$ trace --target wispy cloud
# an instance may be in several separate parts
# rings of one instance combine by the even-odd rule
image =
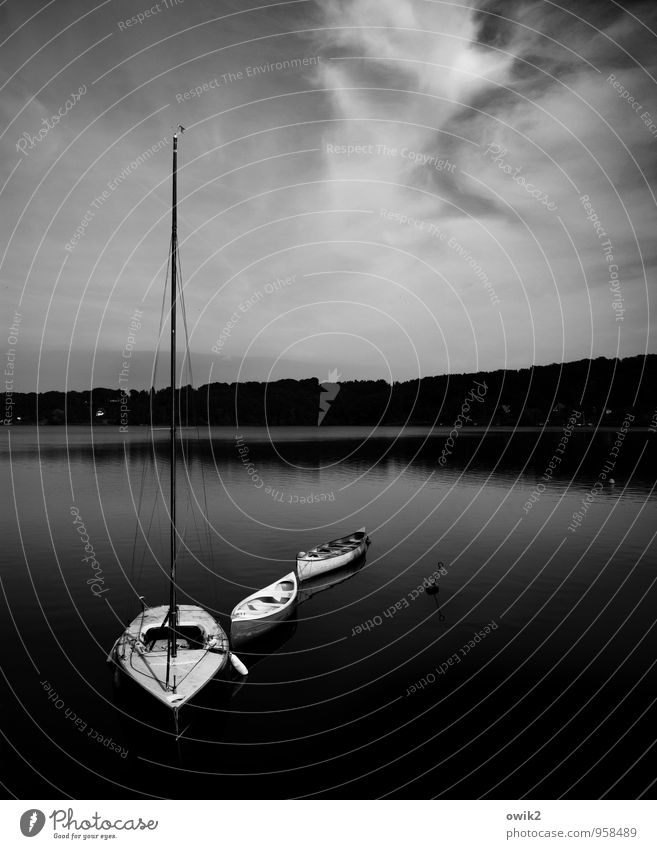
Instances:
[[[0,72],[3,94],[2,183],[16,169],[2,196],[14,212],[2,270],[8,315],[23,293],[23,369],[17,364],[18,387],[34,387],[36,351],[43,346],[41,378],[50,387],[89,385],[92,350],[105,382],[110,382],[129,315],[137,305],[144,309],[144,350],[151,350],[158,328],[168,232],[169,150],[165,147],[141,164],[102,204],[61,271],[67,244],[89,207],[115,176],[181,122],[188,127],[181,150],[181,241],[193,347],[213,374],[235,374],[244,356],[249,377],[317,375],[337,367],[346,379],[367,375],[400,378],[452,370],[511,367],[597,355],[634,354],[652,347],[646,286],[654,283],[655,172],[657,137],[644,113],[657,117],[653,6],[580,3],[573,9],[523,0],[461,4],[412,0],[324,0],[248,11],[240,4],[207,2],[168,10],[126,30],[118,25],[135,11],[111,3],[64,30],[89,8],[80,2],[68,3],[65,21],[49,7],[9,41]],[[17,168],[16,140],[24,132],[34,134],[82,83],[91,89]],[[241,312],[240,306],[270,281],[294,275],[295,282]],[[241,318],[218,360],[210,351],[228,317],[237,309]],[[619,323],[610,288],[610,264],[617,265],[626,312]],[[612,246],[605,251],[580,198],[587,194]],[[37,10],[4,6],[9,33]],[[69,376],[63,358],[46,355],[71,348]]]

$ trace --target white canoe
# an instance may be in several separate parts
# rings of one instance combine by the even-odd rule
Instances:
[[[169,608],[165,605],[146,609],[143,613],[136,617],[114,645],[108,659],[114,662],[126,675],[168,707],[176,711],[190,699],[221,670],[225,667],[229,657],[229,648],[227,636],[217,621],[206,611],[194,605],[179,605],[177,627],[177,656],[169,659],[168,680],[167,675],[167,638],[168,626],[163,626]]]
[[[326,572],[343,567],[362,556],[366,551],[370,541],[364,527],[352,534],[318,546],[308,551],[300,551],[297,556],[297,573],[300,581],[304,581]]]
[[[316,576],[317,577],[305,580],[299,589],[297,604],[299,606],[312,598],[319,593],[335,588],[354,577],[364,566],[367,558],[363,556],[334,572]]]
[[[277,624],[288,618],[292,612],[296,602],[298,589],[297,578],[293,571],[267,587],[254,593],[243,600],[234,608],[231,614],[231,640],[234,646],[239,642],[260,636]]]

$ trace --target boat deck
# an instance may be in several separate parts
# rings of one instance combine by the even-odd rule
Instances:
[[[114,646],[112,658],[128,676],[162,702],[175,709],[180,707],[199,690],[227,664],[229,653],[228,637],[219,624],[209,613],[193,605],[180,605],[177,627],[179,635],[177,642],[178,656],[169,658],[167,687],[167,640],[156,633],[162,630],[169,606],[151,607],[135,618]],[[185,629],[196,629],[213,644],[207,648],[204,642],[189,638],[185,633]],[[155,631],[155,639],[149,639],[149,631]]]

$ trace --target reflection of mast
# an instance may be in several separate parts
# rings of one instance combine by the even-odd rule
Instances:
[[[437,579],[433,578],[430,582],[426,589],[426,594],[434,599],[437,611],[438,611],[438,619],[441,623],[445,621],[445,617],[441,610],[441,606],[439,602],[439,597],[440,589],[437,582]],[[441,560],[438,564],[439,569],[445,568]]]
[[[438,622],[445,622],[445,617],[441,610],[441,606],[439,602],[438,595],[439,589],[433,596],[436,606],[438,613]]]

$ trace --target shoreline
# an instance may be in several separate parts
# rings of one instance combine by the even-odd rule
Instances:
[[[356,425],[347,424],[314,426],[310,425],[216,425],[199,424],[178,426],[178,430],[203,432],[209,430],[219,430],[234,433],[246,431],[280,432],[289,430],[316,432],[318,436],[323,432],[347,430],[369,433],[373,435],[384,430],[398,430],[402,436],[404,431],[424,431],[427,435],[434,433],[442,435],[448,434],[454,426],[444,425],[435,426],[419,424]],[[465,426],[459,430],[464,434],[478,434],[491,432],[502,433],[559,433],[563,431],[564,424],[539,426],[529,425],[483,425]],[[89,430],[112,433],[125,433],[125,426],[95,423],[87,424],[76,423],[68,425],[64,423],[22,424],[2,425],[2,431],[36,429]],[[615,433],[622,423],[617,425],[582,425],[575,428],[572,433]],[[146,425],[128,425],[130,431],[169,433],[169,427],[165,426],[150,427]],[[631,433],[657,433],[656,429],[646,425],[631,427]]]

